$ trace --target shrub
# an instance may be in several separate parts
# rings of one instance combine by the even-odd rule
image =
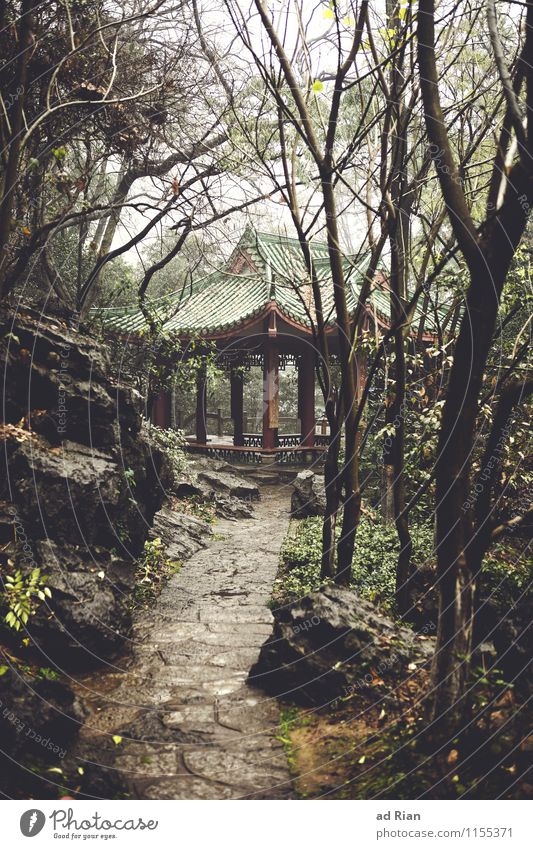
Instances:
[[[145,424],[145,437],[149,445],[162,451],[166,456],[168,461],[172,479],[172,484],[177,485],[179,482],[186,464],[186,455],[184,449],[186,441],[183,431],[171,428],[163,428],[150,424]]]
[[[395,577],[399,546],[394,525],[385,526],[363,517],[358,527],[352,569],[352,585],[363,597],[377,601],[389,608],[394,604]],[[321,584],[320,573],[322,522],[320,516],[293,523],[291,532],[284,541],[281,556],[284,573],[278,595],[282,595],[285,600],[291,597],[299,597],[317,589]],[[421,563],[430,558],[433,552],[433,528],[431,522],[412,527],[413,549],[413,563]]]
[[[40,603],[51,597],[51,591],[45,584],[45,579],[41,574],[40,568],[36,567],[28,574],[24,576],[19,569],[5,575],[2,599],[2,605],[4,609],[3,620],[7,626],[16,631],[20,630],[22,626],[27,624],[30,617],[36,610]]]
[[[484,597],[492,599],[496,606],[501,616],[505,616],[518,600],[526,594],[530,588],[533,580],[533,563],[526,547],[525,552],[519,541],[509,538],[498,544],[488,552],[483,564],[481,583]]]

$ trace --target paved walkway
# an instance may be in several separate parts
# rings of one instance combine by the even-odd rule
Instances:
[[[133,798],[174,799],[290,798],[292,792],[286,758],[277,738],[279,717],[277,704],[246,683],[247,675],[272,627],[272,616],[267,606],[277,569],[280,548],[288,526],[288,496],[282,488],[264,488],[252,519],[216,522],[214,541],[191,558],[164,589],[154,609],[145,612],[135,627],[135,652],[126,672],[111,672],[84,682],[99,692],[87,701],[91,710],[81,737],[80,755],[85,758],[85,769],[103,777],[101,796],[109,792],[105,785],[111,778]],[[123,737],[118,743],[111,741],[110,734]],[[103,766],[90,766],[91,760]]]

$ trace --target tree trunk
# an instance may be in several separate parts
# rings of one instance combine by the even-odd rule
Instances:
[[[27,86],[27,78],[28,64],[32,42],[33,10],[36,0],[23,0],[21,5],[17,36],[18,44],[18,53],[15,77],[10,94],[13,100],[13,107],[10,111],[9,120],[5,125],[8,129],[9,147],[7,162],[2,184],[2,196],[0,206],[0,298],[6,294],[6,270],[9,260],[9,245],[11,233],[13,204],[20,166],[19,159],[23,128],[24,97]]]
[[[437,579],[440,594],[437,642],[432,673],[432,718],[445,728],[453,726],[459,721],[464,705],[462,701],[470,671],[476,577],[465,553],[473,536],[473,521],[469,505],[470,467],[480,390],[497,314],[500,295],[507,269],[498,268],[499,263],[487,250],[478,270],[472,275],[454,356],[442,418],[436,467]],[[490,287],[486,285],[488,277],[484,262],[493,271]]]
[[[321,578],[325,579],[335,577],[335,554],[337,518],[339,507],[338,478],[339,471],[338,464],[340,433],[336,423],[335,412],[330,410],[328,418],[330,426],[330,443],[326,457],[324,472],[324,477],[326,504],[322,530]],[[332,400],[329,407],[333,407]]]
[[[360,517],[361,499],[359,484],[359,469],[356,434],[356,412],[357,408],[356,385],[356,361],[351,342],[351,328],[347,305],[345,281],[340,248],[336,207],[330,167],[325,165],[321,172],[321,181],[327,225],[327,237],[330,266],[332,274],[337,327],[339,339],[340,362],[342,379],[342,401],[344,416],[345,450],[345,461],[342,475],[343,493],[343,513],[341,533],[337,548],[337,565],[336,582],[345,585],[350,583],[355,536]]]
[[[527,121],[527,153],[498,180],[505,181],[499,207],[490,211],[479,236],[466,199],[453,154],[440,101],[439,82],[435,53],[435,0],[420,0],[418,16],[418,59],[426,125],[440,184],[456,239],[468,267],[470,280],[442,414],[436,466],[437,578],[440,589],[440,611],[436,650],[432,673],[432,718],[446,729],[455,726],[460,717],[471,658],[474,605],[475,576],[466,554],[473,538],[473,523],[469,504],[470,466],[481,387],[504,282],[516,250],[524,232],[533,200],[531,158],[533,154],[533,122]],[[525,41],[521,59],[527,69],[527,108],[533,108],[533,80],[530,61],[533,50],[533,4],[528,2]]]

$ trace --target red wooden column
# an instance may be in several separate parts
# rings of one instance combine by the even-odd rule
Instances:
[[[272,449],[277,448],[279,407],[279,355],[277,341],[275,332],[271,334],[269,328],[269,337],[265,343],[263,371],[263,448]]]
[[[236,446],[244,446],[244,438],[243,433],[244,429],[243,414],[243,405],[244,375],[240,372],[233,372],[232,370],[230,377],[231,407],[231,414],[234,424],[234,431],[233,444]]]
[[[206,374],[205,369],[200,369],[197,378],[196,416],[196,442],[205,445],[207,442],[206,416],[207,408],[207,391]]]
[[[163,428],[170,428],[171,424],[171,394],[168,392],[161,392],[153,402],[151,418],[154,425]]]
[[[315,443],[315,379],[314,356],[309,352],[301,356],[298,367],[298,399],[299,415],[301,422],[301,445],[308,447],[313,447]]]

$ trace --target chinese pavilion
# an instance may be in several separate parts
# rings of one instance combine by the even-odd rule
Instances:
[[[315,349],[312,330],[313,302],[311,289],[298,240],[279,235],[265,234],[248,227],[224,267],[155,302],[165,330],[175,335],[181,351],[194,339],[196,353],[202,340],[215,348],[217,365],[229,372],[233,426],[233,445],[207,437],[206,374],[198,377],[196,403],[196,434],[188,443],[191,451],[261,463],[267,458],[280,462],[310,461],[325,450],[328,435],[315,433]],[[279,371],[288,363],[294,364],[298,373],[298,415],[300,426],[298,434],[282,435],[278,432],[279,394]],[[261,366],[263,371],[263,409],[261,434],[245,433],[243,417],[244,372],[252,366]],[[338,345],[327,244],[313,241],[311,248],[315,267],[323,288],[323,304],[328,323],[331,354],[335,356]],[[389,326],[390,296],[384,274],[378,272],[366,309],[366,327],[375,331]],[[129,308],[112,308],[104,311],[104,325],[118,333],[136,335],[147,325],[141,310]],[[367,257],[357,262],[348,256],[344,260],[350,310],[355,311],[367,261]],[[153,402],[152,423],[162,427],[171,427],[171,393],[163,393]],[[427,319],[424,340],[434,340],[430,325]],[[358,362],[359,379],[364,380],[364,363]]]

